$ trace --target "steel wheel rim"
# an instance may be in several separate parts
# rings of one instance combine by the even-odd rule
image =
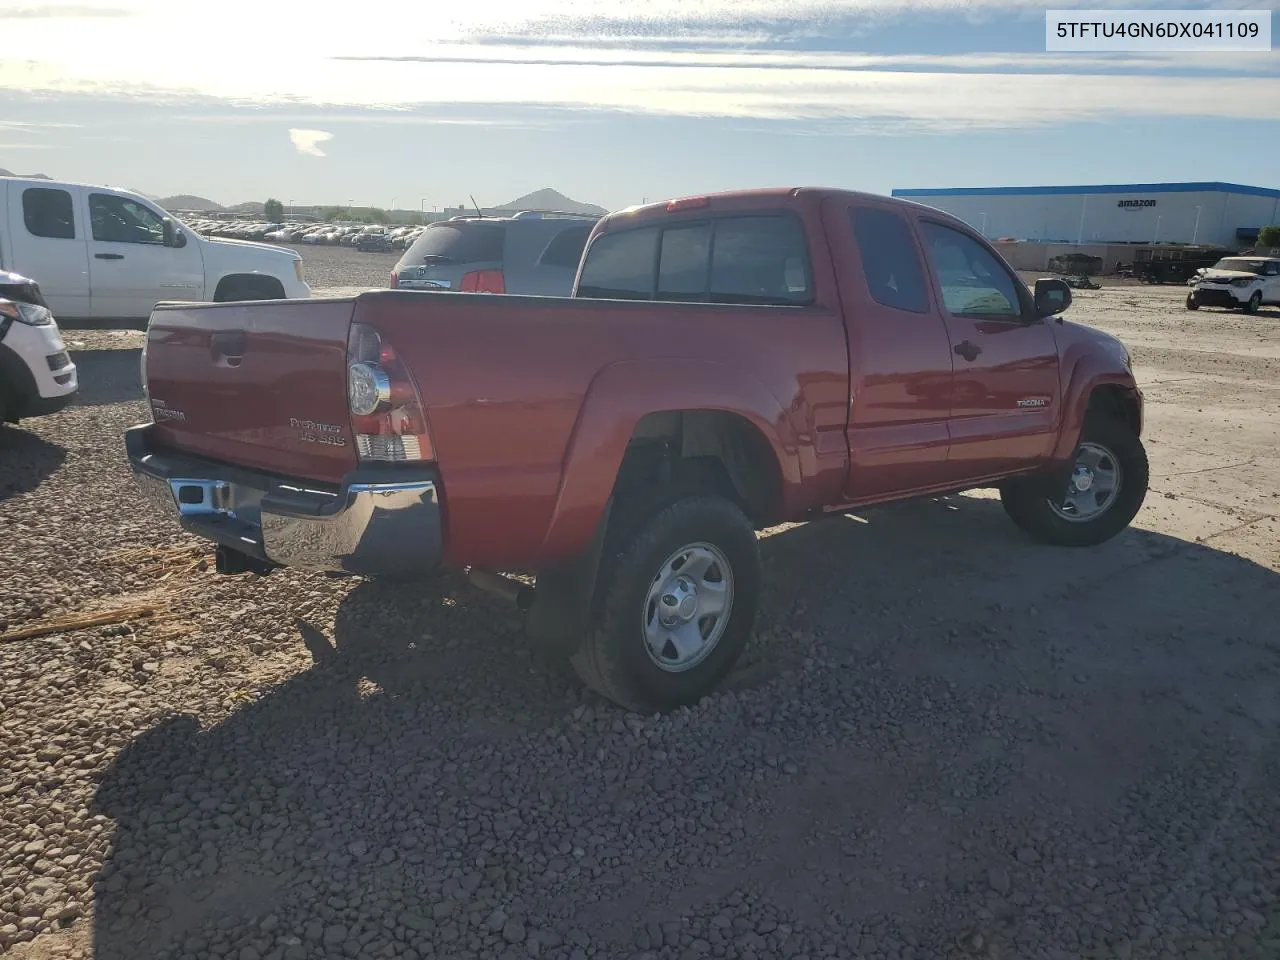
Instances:
[[[1076,460],[1063,497],[1049,500],[1049,506],[1057,516],[1069,522],[1082,523],[1097,519],[1114,505],[1121,488],[1122,472],[1118,459],[1108,448],[1094,442],[1085,442],[1077,449]]]
[[[645,650],[653,664],[667,673],[681,673],[696,667],[712,653],[722,637],[732,615],[734,583],[732,569],[726,556],[720,549],[706,542],[694,542],[674,551],[660,567],[646,595],[641,614],[641,624]]]

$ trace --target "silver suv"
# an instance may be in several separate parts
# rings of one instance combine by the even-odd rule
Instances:
[[[390,284],[393,288],[415,290],[443,290],[553,296],[569,296],[583,248],[598,217],[534,212],[522,212],[506,218],[462,217],[430,224],[408,248],[391,273]]]

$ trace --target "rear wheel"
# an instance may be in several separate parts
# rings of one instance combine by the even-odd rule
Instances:
[[[1199,309],[1199,305],[1194,292],[1188,294],[1186,301],[1186,309],[1194,311]]]
[[[571,663],[584,682],[598,693],[627,708],[645,712],[666,710],[699,701],[725,677],[744,649],[755,617],[760,581],[760,563],[754,526],[735,504],[716,496],[691,496],[659,509],[607,557],[601,571],[599,609]]]
[[[1087,420],[1070,473],[1060,490],[1046,492],[1043,486],[1032,482],[1009,484],[1001,490],[1002,503],[1008,515],[1018,526],[1041,541],[1063,546],[1092,546],[1109,540],[1127,527],[1142,505],[1148,487],[1149,471],[1147,456],[1140,440],[1126,423],[1110,417],[1092,416]]]
[[[1243,307],[1245,313],[1250,314],[1256,314],[1260,308],[1262,300],[1262,296],[1261,291],[1255,291]]]

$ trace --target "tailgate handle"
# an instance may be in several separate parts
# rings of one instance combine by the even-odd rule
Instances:
[[[216,363],[232,367],[238,367],[242,360],[245,348],[246,338],[244,331],[226,331],[212,333],[210,342],[211,352]]]

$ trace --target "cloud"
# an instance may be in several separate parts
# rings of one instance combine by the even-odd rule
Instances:
[[[48,4],[42,6],[20,5],[0,5],[0,22],[23,19],[85,19],[127,17],[132,15],[132,11],[121,7],[61,4]]]
[[[334,134],[322,130],[295,128],[289,128],[290,139],[299,153],[320,157],[326,156],[325,152],[320,148],[319,144],[332,139]]]

